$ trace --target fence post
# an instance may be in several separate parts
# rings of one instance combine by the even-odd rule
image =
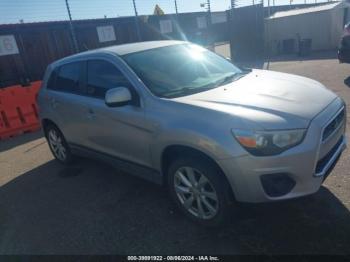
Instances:
[[[271,50],[270,52],[271,47],[270,38],[270,24],[271,20],[269,19],[267,21],[266,27],[267,35],[267,65],[266,69],[269,70],[270,64],[270,56],[271,54],[270,55]],[[268,0],[268,17],[270,18],[271,14],[270,5],[270,0]]]
[[[133,1],[133,5],[135,14],[135,23],[138,39],[140,42],[141,40],[141,35],[139,25],[138,14],[136,6],[136,4],[135,0],[131,0]]]
[[[177,0],[174,0],[175,7],[176,15],[177,17],[178,13]]]
[[[65,0],[67,10],[69,18],[69,24],[72,38],[73,42],[73,47],[74,45],[75,52],[79,52],[78,44],[77,41],[75,33],[72,22],[72,18],[69,5],[68,0]]]

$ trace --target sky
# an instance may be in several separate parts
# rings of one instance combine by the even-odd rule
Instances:
[[[65,0],[0,0],[0,24],[9,23],[18,23],[21,19],[24,22],[51,21],[64,20],[68,19],[68,17]],[[134,15],[134,10],[132,0],[68,0],[70,7],[73,20],[74,19],[99,18],[107,17],[130,16]],[[152,14],[156,3],[162,8],[165,13],[175,13],[175,9],[174,0],[135,0],[138,13],[142,15]],[[187,12],[204,11],[205,9],[199,5],[207,0],[177,0],[178,12]],[[220,11],[227,10],[230,6],[230,0],[211,0],[211,11]],[[254,0],[236,0],[239,6],[250,5]],[[275,5],[289,4],[289,0],[275,0]],[[305,0],[293,0],[294,4],[303,3]],[[309,3],[314,3],[316,0],[306,0]],[[318,0],[319,3],[327,0]],[[268,0],[264,0],[266,5]],[[263,0],[255,0],[257,2]],[[270,0],[272,5],[273,0]]]

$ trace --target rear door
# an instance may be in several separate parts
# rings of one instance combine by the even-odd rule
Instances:
[[[50,118],[57,124],[64,135],[67,141],[71,143],[82,144],[84,143],[84,132],[82,132],[84,126],[86,107],[84,101],[84,95],[86,94],[85,87],[82,80],[85,67],[85,61],[78,61],[65,64],[55,69],[52,76],[49,81],[48,86],[47,98],[50,110]]]

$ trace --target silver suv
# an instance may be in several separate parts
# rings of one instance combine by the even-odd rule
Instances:
[[[105,160],[123,170],[156,183],[167,185],[171,196],[180,209],[189,217],[205,225],[218,225],[227,217],[236,202],[265,202],[294,198],[314,193],[318,190],[346,146],[345,129],[346,110],[343,100],[316,81],[298,76],[262,70],[247,70],[241,69],[228,60],[194,44],[177,41],[155,41],[114,46],[78,54],[56,61],[48,67],[38,99],[43,128],[51,150],[56,159],[65,164],[71,163],[75,154]]]

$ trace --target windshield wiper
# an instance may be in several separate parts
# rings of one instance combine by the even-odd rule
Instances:
[[[247,74],[246,72],[242,72],[240,73],[236,73],[229,75],[224,78],[220,80],[215,83],[215,87],[221,86],[231,82],[236,81]]]
[[[184,87],[182,88],[168,92],[162,95],[162,96],[167,98],[171,98],[175,96],[182,95],[188,95],[200,92],[206,91],[212,89],[212,87],[198,87],[192,88],[188,87]]]
[[[182,87],[182,88],[167,92],[163,94],[161,94],[162,97],[171,98],[178,96],[185,95],[190,95],[196,93],[205,91],[210,90],[228,83],[235,81],[239,79],[247,74],[247,72],[239,72],[241,73],[237,73],[231,74],[216,82],[202,87]]]

